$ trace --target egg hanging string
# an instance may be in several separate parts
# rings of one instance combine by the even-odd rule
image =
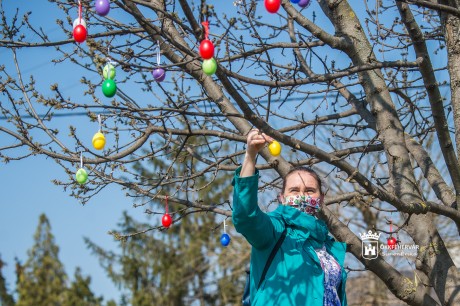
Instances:
[[[207,18],[206,21],[203,21],[202,24],[204,26],[205,34],[205,39],[210,39],[208,38],[209,36],[209,22]]]
[[[390,235],[391,237],[393,233],[392,228],[392,213],[394,212],[391,212],[390,215],[389,223],[390,227]]]
[[[78,1],[79,9],[79,22],[81,25],[82,15],[82,5],[80,0]]]
[[[112,65],[115,66],[116,64],[116,62],[112,61],[110,55],[110,44],[108,41],[107,50],[107,60],[106,58],[107,63]]]
[[[98,114],[98,120],[99,128],[99,132],[103,131],[102,130],[102,121],[101,116],[102,115]]]
[[[161,42],[157,41],[157,66],[160,66],[161,60],[161,56],[160,43]]]
[[[110,46],[108,43],[107,48],[107,60],[106,58],[107,63],[111,64],[109,63],[111,63],[110,52]]]
[[[169,213],[168,210],[168,197],[166,194],[165,199],[165,213],[168,214]]]
[[[83,153],[81,150],[80,155],[80,168],[83,168]]]

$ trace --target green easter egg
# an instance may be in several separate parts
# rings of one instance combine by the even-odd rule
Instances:
[[[79,184],[85,184],[88,178],[88,175],[85,169],[81,168],[76,172],[76,179]]]
[[[114,79],[116,75],[116,71],[114,66],[110,64],[106,64],[103,69],[103,75],[104,79]]]
[[[103,93],[105,96],[110,98],[114,96],[116,92],[117,88],[115,81],[111,79],[106,79],[103,83],[102,85],[102,89]]]
[[[205,74],[206,74],[209,76],[213,75],[216,72],[217,68],[217,63],[215,59],[214,58],[210,58],[212,59],[204,60],[202,64],[202,68]]]

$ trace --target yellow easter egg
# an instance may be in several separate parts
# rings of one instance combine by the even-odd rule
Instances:
[[[269,144],[268,149],[271,155],[275,156],[279,156],[281,152],[281,146],[279,142],[275,140]]]
[[[102,150],[104,147],[106,142],[105,137],[101,132],[97,132],[93,137],[92,141],[93,147],[97,150]]]

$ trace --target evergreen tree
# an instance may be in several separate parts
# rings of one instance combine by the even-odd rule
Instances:
[[[71,283],[66,300],[67,300],[66,305],[77,305],[94,306],[98,306],[102,305],[103,297],[96,297],[92,291],[91,291],[90,287],[91,277],[85,277],[81,274],[81,270],[78,266],[74,275],[74,281]]]
[[[66,283],[67,277],[62,264],[58,257],[59,248],[55,243],[50,224],[46,216],[43,213],[39,218],[39,224],[34,236],[34,245],[28,252],[28,259],[24,266],[21,267],[17,287],[18,297],[17,306],[43,305],[64,305],[67,288]]]
[[[103,297],[96,297],[90,288],[91,278],[82,276],[79,266],[75,272],[74,279],[68,288],[67,284],[67,277],[63,265],[58,257],[59,249],[55,242],[54,237],[51,231],[51,226],[46,216],[42,214],[39,219],[39,224],[34,236],[34,245],[28,252],[28,258],[24,266],[16,257],[16,271],[17,279],[16,290],[18,294],[18,300],[16,305],[13,299],[7,293],[1,271],[2,263],[0,259],[0,305],[34,306],[38,305],[55,306],[65,306],[69,305],[84,306],[102,306]],[[116,306],[115,301],[108,301],[106,306]]]
[[[7,264],[0,259],[0,305],[7,306],[11,306],[15,305],[14,297],[10,294],[8,292],[7,284],[2,272],[3,265]]]
[[[151,219],[156,225],[139,223],[125,213],[118,229],[114,232],[116,237],[122,241],[122,254],[118,255],[111,251],[106,251],[87,240],[88,245],[100,259],[103,266],[116,284],[127,290],[123,299],[128,305],[188,305],[192,304],[205,305],[218,305],[239,304],[244,285],[244,265],[240,262],[241,254],[249,254],[250,248],[240,239],[232,239],[232,247],[239,248],[244,245],[246,252],[236,251],[238,255],[226,256],[220,243],[222,216],[218,217],[213,213],[192,211],[170,201],[168,205],[175,222],[168,230],[161,228],[159,219]],[[197,198],[208,205],[226,205],[231,189],[231,179],[229,175],[213,177],[197,176],[192,185],[175,188],[175,186],[162,186],[158,194],[174,196],[174,192],[181,192],[187,198]],[[165,167],[161,159],[155,159],[148,165],[138,164],[136,168],[138,175],[153,186],[158,186]],[[176,167],[170,171],[172,176],[193,176],[200,171],[194,165],[193,158],[178,151]],[[164,211],[165,201],[153,205],[147,211],[161,216]],[[136,233],[141,229],[156,229],[143,234],[123,235],[117,233]],[[237,274],[233,274],[234,262],[238,264]],[[121,266],[121,271],[117,270],[117,266]],[[212,185],[207,184],[212,180]]]

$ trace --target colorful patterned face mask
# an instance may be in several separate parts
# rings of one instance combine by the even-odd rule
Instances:
[[[293,195],[289,196],[284,197],[284,203],[281,204],[286,205],[288,205],[308,214],[313,215],[314,215],[320,210],[321,200],[320,198],[312,198],[311,196],[307,195]]]

